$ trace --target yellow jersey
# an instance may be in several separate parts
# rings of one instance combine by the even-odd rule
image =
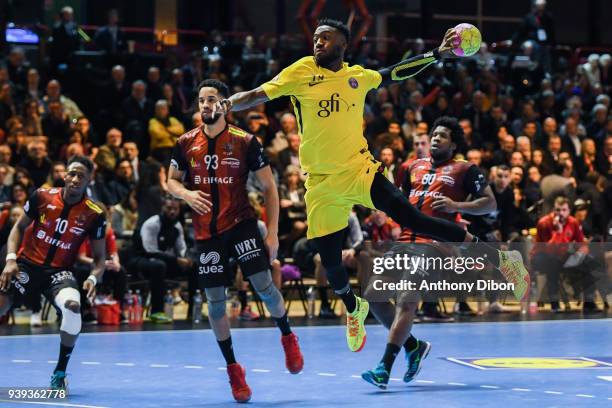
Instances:
[[[378,71],[369,70],[357,65],[350,66],[345,62],[340,70],[335,72],[319,66],[315,63],[313,55],[301,59],[284,69],[273,79],[263,84],[262,88],[270,100],[283,96],[290,96],[295,110],[301,141],[299,154],[302,167],[308,174],[335,174],[361,164],[364,158],[363,154],[367,149],[367,142],[363,134],[363,116],[366,93],[381,84],[382,78]]]

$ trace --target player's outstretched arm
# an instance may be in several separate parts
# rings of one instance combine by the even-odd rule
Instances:
[[[279,245],[278,236],[279,204],[279,199],[277,187],[270,166],[266,166],[256,171],[255,175],[263,187],[266,213],[267,219],[267,226],[268,234],[265,239],[265,242],[269,252],[270,260],[276,259]]]
[[[32,223],[32,219],[24,213],[13,226],[10,232],[7,243],[7,259],[5,267],[0,277],[0,290],[7,290],[13,277],[18,273],[18,267],[16,261],[15,256],[20,246],[25,229]]]
[[[174,196],[185,201],[195,212],[201,215],[210,211],[212,207],[212,202],[207,198],[211,195],[199,190],[190,190],[185,187],[183,183],[184,172],[179,170],[171,165],[169,168],[167,184],[168,186],[168,192]]]
[[[452,47],[452,42],[456,34],[453,29],[449,29],[445,34],[444,38],[440,46],[429,52],[409,58],[389,67],[384,68],[378,71],[382,77],[381,87],[395,81],[401,81],[407,79],[416,75],[433,63],[439,60],[453,55],[451,51]]]
[[[245,110],[270,100],[261,86],[249,91],[240,92],[220,101],[215,105],[215,109],[225,113],[232,111],[240,111]]]

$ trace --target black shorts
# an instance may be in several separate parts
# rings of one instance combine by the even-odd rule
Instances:
[[[249,219],[242,222],[219,235],[206,240],[196,240],[196,248],[198,255],[197,264],[198,282],[201,289],[223,286],[231,286],[233,275],[231,271],[230,258],[234,258],[240,267],[244,277],[247,278],[252,275],[270,269],[269,256],[255,219]]]
[[[12,281],[8,293],[18,298],[22,298],[39,299],[42,293],[52,304],[59,291],[65,288],[73,288],[79,291],[79,286],[75,277],[72,271],[61,268],[51,268],[35,264],[25,260],[20,259],[16,262],[20,270]]]

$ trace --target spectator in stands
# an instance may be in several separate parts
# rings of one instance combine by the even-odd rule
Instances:
[[[109,182],[109,189],[111,192],[113,205],[123,201],[130,191],[134,189],[136,184],[133,177],[133,170],[130,161],[125,158],[118,160],[114,179]]]
[[[37,188],[44,184],[51,169],[51,161],[48,157],[47,149],[45,143],[40,140],[34,140],[27,145],[28,155],[19,165],[28,171],[34,183],[35,188]]]
[[[62,104],[58,101],[51,101],[48,105],[48,113],[43,118],[41,123],[44,135],[49,138],[49,145],[52,155],[57,157],[62,146],[68,142],[68,133],[70,129],[70,121],[64,110]]]
[[[160,69],[156,66],[150,66],[147,72],[146,89],[146,95],[147,99],[155,102],[164,97],[162,91],[162,85]]]
[[[11,188],[11,203],[18,206],[23,207],[26,203],[28,199],[29,195],[26,186],[19,182],[15,182]]]
[[[570,213],[570,206],[569,201],[566,197],[560,196],[555,199],[553,211],[548,213],[539,220],[537,226],[536,244],[532,251],[532,265],[535,271],[544,273],[547,277],[546,285],[548,298],[553,312],[560,312],[559,299],[559,284],[561,273],[568,258],[568,244],[573,242],[580,244],[584,242],[584,236],[580,224]],[[584,245],[577,245],[576,250],[586,255],[588,248]]]
[[[20,98],[21,103],[31,99],[37,101],[40,105],[42,102],[43,94],[40,82],[40,74],[36,68],[31,68],[27,70],[26,84],[23,93]]]
[[[526,161],[530,161],[532,156],[531,147],[532,146],[531,141],[527,136],[519,136],[516,140],[516,148],[518,152],[520,152]]]
[[[136,199],[136,189],[130,191],[126,197],[122,201],[111,208],[111,225],[117,237],[124,239],[127,238],[131,238],[136,227],[138,216],[138,203]]]
[[[106,135],[106,143],[100,147],[95,158],[95,163],[98,167],[97,172],[100,174],[106,179],[110,181],[113,176],[119,160],[125,155],[121,148],[122,140],[122,132],[116,128],[110,128]]]
[[[65,184],[64,179],[67,173],[66,166],[64,162],[55,162],[52,164],[51,171],[48,177],[46,182],[41,186],[44,188],[60,187],[64,187]]]
[[[14,175],[14,183],[19,183],[23,185],[26,189],[28,195],[32,193],[36,188],[28,170],[22,167],[16,167]]]
[[[190,289],[194,291],[196,274],[193,268],[193,262],[186,256],[187,246],[185,242],[183,226],[178,220],[180,212],[180,204],[178,200],[170,196],[165,196],[161,212],[147,219],[135,236],[138,255],[130,259],[127,264],[128,268],[142,275],[149,280],[151,295],[151,321],[158,323],[169,323],[172,319],[163,313],[164,309],[163,300],[166,287],[165,278],[188,278],[190,283]]]
[[[10,165],[11,161],[11,154],[12,156],[11,148],[5,144],[0,144],[0,165],[4,166],[7,172],[4,178],[4,185],[9,186],[13,183],[13,176],[15,172],[15,168]]]
[[[14,92],[18,94],[22,94],[27,84],[27,72],[30,66],[29,61],[27,61],[25,54],[24,49],[18,46],[13,46],[10,51],[7,60],[7,69],[10,81],[14,84]]]
[[[9,185],[5,183],[6,178],[8,174],[8,166],[5,164],[0,164],[0,210],[5,208],[8,205],[10,205],[11,197],[11,191]]]
[[[162,198],[167,191],[166,178],[166,168],[156,161],[150,161],[147,166],[146,171],[142,173],[136,188],[136,196],[138,204],[138,214],[137,229],[141,226],[143,222],[161,211],[162,203]]]
[[[598,54],[590,54],[587,59],[586,63],[580,66],[587,78],[591,87],[598,86],[596,85],[601,85],[601,74],[599,62],[599,58],[600,58]]]
[[[475,131],[472,126],[470,119],[462,119],[458,122],[462,128],[464,132],[465,140],[465,146],[470,148],[479,149],[483,146],[482,139],[479,132]],[[466,155],[467,151],[468,150],[461,152],[457,152]],[[478,118],[481,121],[485,120],[481,117]]]
[[[288,147],[288,143],[287,138],[290,133],[297,133],[297,121],[293,113],[288,112],[281,115],[280,121],[281,129],[277,132],[272,140],[271,139],[270,145],[266,150],[271,159],[276,160],[279,152]]]
[[[97,146],[101,144],[93,128],[91,127],[91,123],[87,117],[83,116],[83,117],[78,118],[74,127],[74,128],[80,132],[83,138],[82,143],[86,152],[93,155],[94,151],[97,152]]]
[[[279,167],[278,169],[280,173],[284,173],[284,170],[287,166],[292,165],[300,168],[299,157],[299,147],[301,140],[301,136],[297,133],[290,133],[287,135],[288,147],[280,151],[278,155],[278,159]]]
[[[400,166],[398,162],[395,158],[394,150],[390,147],[384,147],[380,152],[379,160],[380,160],[386,171],[386,176],[394,185],[397,178]]]
[[[169,108],[166,100],[158,100],[155,105],[155,116],[149,122],[150,151],[153,158],[161,163],[165,166],[169,164],[173,149],[179,136],[185,132],[183,125],[177,118],[170,116]]]
[[[592,118],[591,122],[586,127],[587,136],[593,139],[596,139],[605,127],[608,120],[608,116],[609,108],[602,104],[596,104],[593,108],[591,112]]]
[[[68,64],[73,53],[77,50],[80,45],[80,37],[77,24],[73,20],[74,12],[71,6],[65,6],[60,10],[59,20],[54,26],[52,31],[51,46],[50,53],[52,70],[57,71],[59,67],[60,71],[65,69],[62,65]]]
[[[600,174],[610,176],[612,173],[612,135],[606,136],[606,138],[602,148],[599,152],[597,156],[596,163],[596,169]]]
[[[503,136],[501,144],[501,149],[496,151],[493,155],[492,162],[493,165],[510,165],[510,160],[515,149],[516,144],[513,135],[508,134]]]
[[[528,168],[527,174],[527,178],[523,192],[524,199],[525,203],[528,208],[538,203],[542,197],[540,186],[542,175],[538,167],[533,165]]]
[[[124,32],[118,27],[119,19],[118,11],[115,8],[108,11],[108,24],[98,29],[94,35],[94,41],[97,47],[105,52],[109,55],[115,55],[126,51],[127,45]]]
[[[123,128],[126,135],[126,140],[136,142],[142,148],[144,157],[148,156],[149,145],[148,134],[147,130],[150,118],[154,115],[154,103],[146,97],[146,86],[143,81],[139,80],[133,83],[131,94],[121,105],[121,111]]]
[[[23,111],[23,129],[27,136],[41,136],[44,134],[43,131],[41,118],[40,113],[40,106],[38,100],[34,99],[30,99],[25,103]]]
[[[307,227],[306,220],[305,189],[301,180],[299,167],[290,165],[285,169],[283,180],[279,187],[280,210],[279,235],[283,236],[282,245],[285,253],[289,253],[295,241],[305,235]]]
[[[110,82],[104,87],[102,99],[102,103],[105,113],[115,126],[121,126],[121,114],[120,110],[123,102],[130,96],[130,85],[126,80],[126,75],[125,68],[119,64],[112,67],[110,74],[111,74]]]
[[[76,103],[76,102],[61,93],[61,86],[59,80],[52,79],[47,83],[46,94],[43,98],[43,103],[48,112],[50,109],[49,104],[52,102],[60,102],[64,112],[68,119],[72,121],[84,116],[81,110]]]
[[[130,162],[132,168],[133,178],[135,182],[138,182],[141,174],[146,171],[146,163],[139,159],[139,150],[137,146],[134,142],[125,142],[123,148],[124,158]]]
[[[584,137],[579,133],[578,128],[578,122],[572,117],[568,117],[565,121],[565,125],[561,132],[562,137],[561,142],[562,146],[569,152],[571,153],[572,157],[576,157],[581,155],[581,143]]]

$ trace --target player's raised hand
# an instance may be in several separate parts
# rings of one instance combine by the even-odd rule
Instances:
[[[18,264],[14,261],[7,261],[4,269],[0,277],[0,291],[5,291],[9,289],[12,279],[17,275],[18,271]]]
[[[446,32],[442,41],[438,49],[440,55],[444,57],[448,57],[453,56],[452,50],[454,47],[457,40],[458,35],[454,28],[449,28]]]
[[[221,99],[214,104],[212,110],[212,117],[215,117],[216,113],[219,113],[223,115],[227,114],[231,109],[232,105],[232,103],[230,99]]]
[[[277,258],[277,256],[279,245],[278,235],[275,233],[268,233],[268,234],[265,239],[265,245],[268,251],[269,257],[270,262]]]
[[[212,206],[212,202],[209,200],[210,194],[204,192],[199,190],[190,190],[183,198],[187,203],[197,214],[202,215],[209,212]]]

